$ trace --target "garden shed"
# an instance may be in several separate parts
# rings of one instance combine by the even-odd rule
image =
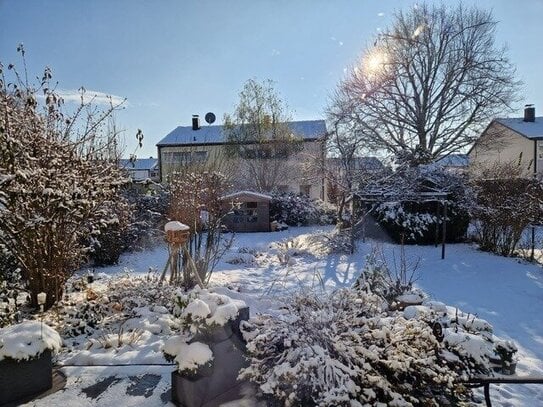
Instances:
[[[272,197],[267,195],[250,191],[241,191],[221,197],[223,211],[226,213],[223,222],[227,229],[234,232],[266,232],[270,231],[270,204]]]

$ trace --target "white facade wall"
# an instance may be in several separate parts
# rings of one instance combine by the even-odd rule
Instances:
[[[525,174],[530,176],[534,171],[534,157],[535,141],[527,138],[499,123],[493,122],[485,131],[469,153],[470,167],[475,174],[483,168],[488,168],[496,164],[519,164]],[[542,172],[543,168],[543,150],[541,158],[537,164],[538,172]]]

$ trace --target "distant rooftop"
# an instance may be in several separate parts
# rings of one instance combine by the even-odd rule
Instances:
[[[531,122],[524,121],[523,118],[498,118],[493,121],[500,123],[505,126],[529,139],[543,138],[543,117],[541,116],[539,117],[535,117],[535,121]]]
[[[467,167],[469,164],[469,158],[467,154],[451,154],[436,161],[435,164],[440,167]]]
[[[224,126],[213,126],[203,125],[197,130],[193,130],[191,126],[180,126],[176,128],[162,139],[156,146],[190,145],[213,144],[222,144],[226,142],[225,137],[222,130]],[[309,121],[293,121],[287,123],[293,134],[302,138],[307,141],[318,139],[326,134],[326,126],[324,120],[313,120]]]
[[[156,158],[151,157],[149,158],[139,158],[135,160],[125,159],[119,159],[119,166],[124,169],[131,170],[154,170],[158,163],[158,161]]]

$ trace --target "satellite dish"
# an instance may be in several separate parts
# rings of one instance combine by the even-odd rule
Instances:
[[[216,118],[215,114],[211,112],[208,112],[205,116],[205,121],[209,124],[211,124],[215,122]]]

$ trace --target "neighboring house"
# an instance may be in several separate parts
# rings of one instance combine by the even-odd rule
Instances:
[[[469,156],[466,154],[451,154],[436,161],[433,165],[437,168],[441,168],[448,172],[459,174],[466,172],[468,168],[469,162]]]
[[[356,188],[358,184],[368,177],[372,176],[384,170],[386,168],[378,158],[369,156],[370,157],[354,157],[350,163],[352,174],[353,187]],[[327,174],[326,191],[327,200],[330,199],[330,193],[333,194],[336,186],[340,187],[341,180],[344,178],[346,170],[346,163],[340,157],[328,157],[326,160],[326,170]]]
[[[148,179],[154,180],[158,180],[159,174],[158,159],[151,157],[146,159],[123,159],[119,160],[119,166],[128,173],[128,174],[133,181],[142,181]]]
[[[167,176],[183,165],[211,162],[228,162],[228,171],[223,171],[230,174],[234,184],[233,190],[246,189],[250,187],[244,167],[244,160],[256,160],[260,158],[248,158],[232,160],[226,159],[225,148],[227,141],[223,132],[223,126],[211,125],[200,126],[199,119],[194,116],[192,126],[180,126],[176,128],[163,138],[157,145],[161,181],[167,181]],[[316,160],[324,155],[325,139],[327,133],[324,119],[310,121],[294,121],[287,123],[293,134],[303,140],[303,150],[285,159],[284,168],[286,176],[276,185],[276,191],[302,193],[314,198],[324,199],[324,181],[321,175],[315,175],[315,166],[310,170],[307,164]]]
[[[543,117],[535,117],[535,107],[527,105],[525,109],[523,118],[502,118],[494,119],[485,130],[469,152],[470,167],[476,172],[481,168],[487,168],[499,163],[508,164],[512,163],[520,165],[523,171],[527,175],[537,172],[543,172]]]
[[[354,157],[351,163],[352,168],[355,172],[360,173],[373,173],[381,171],[384,169],[384,165],[378,158],[369,156],[371,157]],[[328,168],[333,171],[337,171],[341,172],[345,170],[341,167],[343,166],[342,159],[335,157],[329,157],[326,159]]]

